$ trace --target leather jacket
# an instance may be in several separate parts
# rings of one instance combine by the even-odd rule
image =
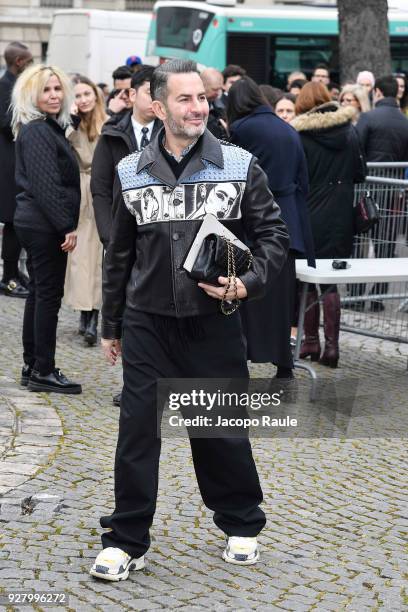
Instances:
[[[219,300],[209,297],[187,274],[182,266],[187,253],[197,233],[206,212],[212,212],[240,239],[251,246],[253,261],[251,269],[240,276],[247,290],[249,299],[262,297],[271,281],[277,277],[285,261],[289,245],[289,236],[278,207],[268,187],[267,177],[251,154],[236,146],[217,140],[207,129],[200,139],[194,153],[177,180],[160,149],[159,141],[163,136],[163,129],[144,151],[130,154],[118,164],[118,173],[122,189],[121,202],[118,203],[111,237],[104,263],[102,325],[102,337],[120,339],[124,307],[166,316],[187,317],[219,312]]]

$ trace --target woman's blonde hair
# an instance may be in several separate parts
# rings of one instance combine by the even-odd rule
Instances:
[[[87,135],[89,140],[93,141],[101,134],[102,126],[108,118],[105,109],[105,103],[101,90],[89,79],[82,75],[77,75],[72,80],[74,87],[79,84],[83,84],[89,86],[94,92],[96,99],[96,103],[94,109],[90,112],[85,114],[78,111],[78,115],[81,120],[80,127]]]
[[[57,118],[58,123],[64,128],[71,122],[70,113],[73,96],[73,89],[69,79],[65,73],[60,69],[54,66],[45,66],[40,64],[28,68],[19,76],[13,89],[11,106],[12,114],[12,129],[16,138],[21,126],[34,120],[47,117],[38,107],[38,101],[45,88],[46,84],[50,77],[56,76],[60,82],[63,93],[63,97],[61,110]]]
[[[367,92],[365,88],[360,85],[356,84],[347,84],[343,86],[343,87],[339,96],[339,103],[341,103],[343,98],[346,94],[351,94],[358,101],[360,108],[360,112],[367,112],[371,110],[370,104]]]

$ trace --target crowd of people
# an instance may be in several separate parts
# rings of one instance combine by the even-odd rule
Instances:
[[[113,89],[104,83],[94,84],[86,75],[65,75],[58,68],[32,65],[32,55],[26,46],[16,42],[8,45],[5,55],[7,71],[0,81],[1,114],[0,151],[5,162],[0,219],[4,223],[2,248],[3,270],[1,290],[10,297],[27,298],[23,328],[24,362],[22,380],[30,389],[80,393],[80,385],[67,379],[54,364],[57,318],[62,299],[80,314],[78,332],[91,347],[96,343],[99,313],[102,302],[102,254],[108,247],[120,189],[115,170],[119,162],[129,154],[144,149],[162,128],[162,123],[153,111],[150,84],[155,68],[132,56],[112,73]],[[242,304],[241,313],[248,344],[248,360],[275,363],[278,378],[291,379],[293,366],[291,345],[296,319],[295,258],[304,256],[312,266],[315,258],[346,258],[351,256],[354,232],[353,211],[353,184],[365,180],[365,161],[404,161],[408,159],[407,87],[405,75],[399,74],[376,78],[370,71],[359,72],[354,83],[345,83],[341,88],[331,81],[328,66],[317,65],[309,81],[301,71],[288,74],[286,91],[254,82],[241,66],[228,65],[223,72],[209,67],[200,72],[209,108],[207,128],[216,137],[233,143],[255,154],[267,176],[270,189],[279,205],[291,239],[289,255],[276,282],[263,300]],[[322,352],[319,339],[320,310],[317,289],[310,286],[301,355],[336,368],[339,357],[340,298],[336,287],[322,286],[325,346]],[[159,206],[147,204],[155,194],[145,194],[145,212],[153,222]],[[27,252],[27,274],[17,266],[22,246]],[[220,208],[219,218],[227,214]],[[113,399],[119,405],[120,394]]]
[[[2,198],[0,218],[4,224],[2,245],[3,275],[1,290],[10,297],[27,298],[23,329],[24,360],[22,383],[31,389],[76,393],[82,388],[64,376],[54,363],[57,320],[62,299],[80,314],[78,332],[91,347],[96,343],[99,313],[102,302],[102,257],[108,246],[121,191],[115,168],[125,156],[144,149],[162,129],[162,122],[153,110],[150,85],[155,69],[134,55],[112,73],[113,89],[104,83],[94,84],[86,75],[65,75],[59,68],[32,64],[32,55],[25,45],[14,42],[5,51],[7,71],[0,81],[1,120],[0,151],[7,171],[2,173]],[[404,161],[408,159],[407,86],[403,73],[377,78],[369,71],[359,72],[354,83],[345,83],[341,88],[331,81],[328,67],[317,65],[309,82],[303,72],[293,72],[287,76],[287,92],[266,84],[256,84],[241,66],[228,65],[223,72],[208,67],[200,73],[209,109],[207,127],[215,137],[236,144],[257,156],[290,234],[290,251],[279,276],[263,300],[242,303],[241,314],[247,341],[248,360],[275,363],[277,378],[292,379],[291,329],[296,323],[295,258],[304,257],[313,266],[315,258],[348,258],[352,251],[354,231],[353,212],[353,184],[365,180],[365,161]],[[325,344],[322,352],[319,339],[319,301],[316,287],[310,287],[301,355],[336,368],[339,357],[340,298],[336,287],[321,286]],[[159,207],[153,191],[144,194],[143,219],[156,220]],[[18,265],[21,247],[27,251],[27,274]],[[212,208],[205,202],[190,218],[200,218]],[[228,213],[221,206],[216,214],[222,219]],[[175,211],[175,199],[167,214]],[[113,399],[119,405],[120,394]]]
[[[291,330],[294,325],[297,299],[295,261],[302,257],[315,266],[315,258],[348,258],[352,253],[354,230],[354,184],[365,180],[367,161],[408,161],[408,123],[405,115],[406,81],[400,74],[375,77],[366,70],[341,88],[331,82],[328,66],[318,65],[309,82],[301,72],[289,74],[286,93],[268,84],[258,85],[241,66],[228,65],[222,73],[211,66],[199,74],[194,62],[174,60],[157,67],[145,65],[135,55],[113,73],[113,91],[83,75],[66,75],[56,66],[34,65],[28,47],[15,41],[5,49],[7,71],[0,81],[0,151],[6,173],[2,171],[0,220],[4,223],[2,249],[3,269],[2,292],[9,297],[24,298],[22,385],[33,391],[80,394],[81,384],[67,378],[55,364],[57,321],[62,300],[79,313],[79,332],[88,346],[96,344],[99,311],[103,300],[102,347],[106,358],[113,366],[123,348],[124,388],[113,400],[121,407],[116,466],[116,506],[113,515],[102,518],[104,551],[99,554],[90,574],[108,580],[126,579],[131,568],[142,569],[156,502],[160,445],[154,420],[157,378],[248,377],[247,361],[274,363],[279,381],[293,380]],[[194,463],[204,501],[215,512],[214,521],[229,537],[223,557],[226,562],[248,565],[259,559],[256,537],[266,521],[261,509],[262,493],[247,437],[191,440]],[[218,285],[191,280],[182,266],[186,254],[207,212],[216,216],[246,244],[252,253],[250,268],[236,278],[218,277]],[[340,298],[336,286],[321,286],[325,345],[322,349],[319,336],[320,309],[317,288],[310,286],[301,356],[335,368],[339,359]],[[217,304],[241,300],[240,309],[229,316],[221,314]],[[27,254],[27,276],[18,266],[22,246]]]

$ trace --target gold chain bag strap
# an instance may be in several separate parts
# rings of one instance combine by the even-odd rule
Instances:
[[[221,302],[221,312],[225,315],[231,315],[239,308],[240,302],[237,293],[237,286],[236,269],[235,254],[233,244],[228,238],[221,236],[226,245],[227,269],[228,284],[225,287],[224,293]],[[249,270],[253,260],[252,254],[249,249],[246,252],[248,256],[247,270]],[[234,295],[233,300],[226,300],[226,296],[231,287],[233,287]]]

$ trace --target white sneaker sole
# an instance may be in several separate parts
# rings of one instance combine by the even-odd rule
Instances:
[[[119,574],[108,574],[100,573],[93,569],[93,566],[89,573],[92,576],[103,580],[112,581],[121,581],[126,580],[129,576],[130,571],[135,571],[143,569],[145,566],[145,561],[143,557],[136,559],[132,559],[129,563],[125,571]]]
[[[258,550],[256,555],[253,559],[245,561],[240,561],[232,558],[228,556],[225,550],[224,549],[222,557],[227,563],[238,565],[253,565],[257,563],[260,557],[259,551]]]

